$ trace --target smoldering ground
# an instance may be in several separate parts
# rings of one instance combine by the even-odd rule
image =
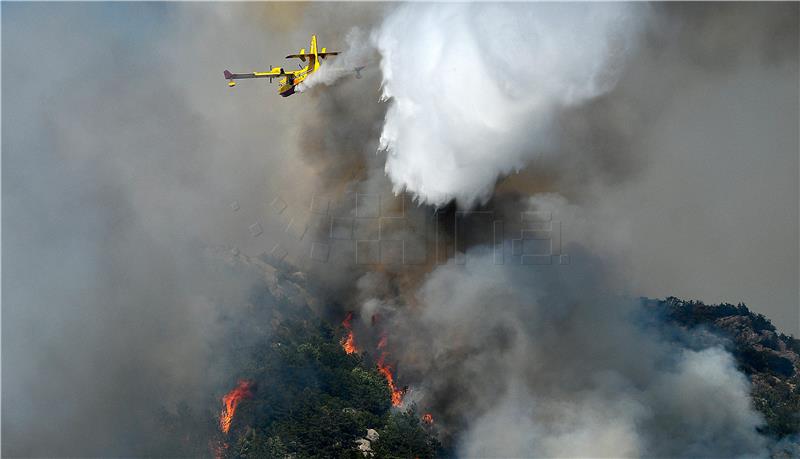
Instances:
[[[341,319],[345,310],[360,309],[356,329],[366,344],[385,332],[401,383],[411,385],[409,397],[442,417],[436,424],[463,455],[720,455],[763,452],[763,441],[753,430],[760,421],[747,403],[747,386],[724,352],[676,349],[641,330],[629,317],[634,294],[725,295],[730,302],[745,299],[791,331],[796,314],[797,245],[797,5],[639,5],[601,9],[607,28],[567,37],[575,48],[587,37],[599,40],[602,85],[577,97],[551,96],[532,141],[526,128],[494,146],[491,129],[469,165],[482,170],[480,185],[455,174],[459,189],[437,190],[437,196],[470,194],[516,238],[520,212],[549,210],[563,222],[570,263],[532,271],[488,264],[484,251],[486,230],[468,225],[477,237],[455,244],[457,224],[436,225],[422,189],[385,172],[387,152],[376,153],[397,99],[379,100],[394,78],[411,78],[435,100],[442,92],[461,102],[440,107],[475,106],[474,86],[447,85],[459,75],[437,74],[456,55],[467,74],[483,82],[484,69],[496,90],[510,97],[533,93],[548,69],[541,66],[526,81],[492,69],[506,64],[496,47],[524,47],[525,40],[500,40],[494,29],[512,17],[533,16],[540,39],[548,39],[548,13],[533,5],[508,6],[315,4],[219,5],[4,5],[4,256],[4,455],[135,455],[146,449],[156,409],[184,400],[208,407],[234,375],[214,353],[216,339],[237,329],[218,315],[235,314],[252,281],[203,269],[200,247],[227,243],[255,255],[279,245],[326,291],[330,319]],[[221,69],[251,69],[306,43],[312,31],[332,50],[355,26],[369,37],[379,61],[395,50],[440,53],[413,73],[368,66],[362,79],[345,78],[286,99],[277,99],[272,86],[244,83],[231,92],[221,79]],[[406,218],[430,223],[421,230],[395,225],[393,238],[410,245],[449,240],[441,259],[430,250],[421,264],[358,262],[355,242],[334,245],[324,263],[310,256],[312,242],[330,242],[332,216],[341,224],[356,216],[358,195],[388,197],[402,187],[413,192],[405,204]],[[421,151],[433,159],[443,141],[457,159],[469,138],[455,126]],[[415,16],[433,21],[435,31],[423,41],[403,19]],[[568,29],[586,18],[580,8],[568,5],[555,13]],[[322,218],[307,209],[315,196],[332,203]],[[509,116],[500,103],[481,113],[495,123]],[[438,210],[448,219],[474,202],[467,199]],[[624,29],[605,48],[606,32],[619,32],[613,11],[622,11]],[[466,253],[466,265],[437,266],[458,252]],[[763,236],[757,247],[736,252],[755,231]],[[671,428],[693,425],[679,443],[670,439]],[[568,71],[586,89],[581,61]],[[429,114],[447,122],[460,111],[442,114],[434,103]],[[768,178],[746,188],[728,178]],[[370,238],[382,227],[374,218],[363,229]],[[708,403],[683,404],[676,390]],[[271,204],[277,196],[289,206],[279,216]],[[9,68],[51,70],[21,77]],[[460,28],[459,41],[447,41],[449,24]],[[459,21],[434,21],[444,8]],[[412,147],[421,130],[402,130]],[[480,25],[478,37],[464,32],[464,23]],[[378,330],[368,322],[375,311],[384,317]],[[614,423],[598,422],[609,413],[620,414]],[[521,51],[536,63],[535,47]],[[488,13],[476,19],[471,7]],[[770,279],[759,286],[746,279]]]

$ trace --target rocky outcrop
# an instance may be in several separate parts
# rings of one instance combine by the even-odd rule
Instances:
[[[764,416],[767,425],[763,428],[765,433],[779,439],[794,437],[800,435],[800,340],[779,332],[773,324],[761,314],[753,313],[743,303],[735,306],[730,304],[712,305],[670,297],[665,300],[644,300],[645,306],[653,309],[670,324],[694,332],[702,331],[711,333],[733,354],[739,367],[750,379],[753,404]]]
[[[371,428],[366,430],[366,435],[364,438],[360,438],[356,440],[356,447],[358,451],[362,453],[363,456],[368,457],[373,457],[375,454],[372,448],[372,442],[373,442],[379,439],[379,435],[376,430]]]
[[[257,257],[251,257],[244,254],[237,248],[223,247],[214,247],[207,250],[209,256],[222,260],[229,266],[235,269],[245,270],[259,274],[269,292],[275,299],[284,301],[294,306],[307,306],[318,312],[319,302],[316,296],[310,292],[307,284],[306,275],[280,260],[270,259],[268,255],[264,255]]]

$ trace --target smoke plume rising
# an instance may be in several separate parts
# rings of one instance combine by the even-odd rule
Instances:
[[[747,8],[718,11],[672,11],[620,5],[573,9],[567,6],[404,5],[393,11],[373,36],[381,57],[382,95],[389,103],[380,142],[387,155],[385,170],[395,192],[408,190],[418,202],[441,207],[454,199],[460,209],[488,213],[518,234],[520,212],[543,211],[569,218],[568,229],[578,243],[565,246],[569,264],[543,267],[497,266],[497,248],[483,240],[452,248],[454,255],[463,250],[466,265],[424,266],[422,283],[397,285],[392,274],[362,276],[359,282],[362,310],[361,339],[380,336],[397,363],[399,381],[412,385],[406,398],[433,412],[443,433],[462,455],[470,457],[593,456],[611,457],[688,456],[758,456],[766,454],[767,440],[757,432],[763,420],[750,403],[748,382],[720,343],[698,349],[666,340],[660,328],[644,326],[637,318],[636,286],[631,283],[629,227],[612,201],[647,168],[653,146],[643,143],[649,129],[657,125],[669,97],[682,91],[677,81],[659,74],[664,67],[697,81],[714,77],[754,54],[770,62],[776,55],[763,49],[760,33],[748,37],[708,36],[708,29],[725,30],[744,18]],[[708,59],[698,59],[687,50],[698,43],[708,44]],[[663,40],[679,32],[695,37],[672,45]],[[774,24],[783,24],[780,10],[762,13]],[[775,36],[780,50],[796,35]],[[704,26],[693,28],[688,17],[699,13]],[[500,249],[513,253],[513,241],[505,236]],[[457,224],[436,228],[454,238]],[[509,68],[520,65],[518,72],[491,72],[486,69]],[[369,325],[377,314],[384,323]]]
[[[220,269],[201,254],[203,246],[230,245],[249,255],[282,254],[318,285],[324,315],[338,324],[350,310],[355,339],[373,351],[382,338],[397,385],[411,387],[405,401],[431,411],[447,444],[464,456],[729,456],[762,454],[766,441],[754,430],[762,421],[748,402],[748,383],[721,349],[664,340],[661,328],[638,320],[636,295],[671,295],[753,302],[791,331],[796,321],[797,243],[797,4],[633,5],[395,5],[270,3],[265,5],[168,4],[164,5],[3,4],[4,177],[3,455],[12,456],[125,456],[154,454],[158,410],[187,402],[214,422],[221,396],[236,384],[237,362],[221,349],[227,337],[247,347],[252,329],[263,328],[248,297],[258,279]],[[272,86],[249,81],[229,90],[221,79],[223,68],[255,70],[306,44],[314,32],[322,45],[345,53],[324,63],[346,75],[321,73],[298,95],[281,100]],[[499,244],[510,255],[530,213],[548,213],[562,222],[564,264],[522,267],[517,254],[496,265],[491,222],[504,222]],[[381,62],[352,79],[347,68],[375,52]],[[326,258],[312,250],[329,246]]]
[[[579,246],[569,246],[572,259],[570,266],[496,266],[491,251],[476,249],[467,264],[437,267],[414,296],[419,308],[393,315],[388,341],[401,364],[401,376],[414,381],[411,396],[426,409],[435,412],[442,425],[453,430],[460,457],[627,457],[734,456],[763,454],[764,441],[755,430],[763,421],[750,404],[748,383],[727,352],[714,347],[696,351],[661,339],[657,329],[644,329],[636,322],[637,301],[616,294],[622,286],[609,270],[613,265],[597,259]]]

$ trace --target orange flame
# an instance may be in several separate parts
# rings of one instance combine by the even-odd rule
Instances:
[[[352,331],[349,331],[346,337],[342,338],[341,343],[343,348],[347,354],[353,354],[358,352],[357,348],[354,342],[354,336]]]
[[[347,354],[353,354],[358,352],[354,339],[354,335],[351,324],[352,318],[352,312],[348,312],[345,318],[342,323],[342,325],[348,332],[346,336],[341,339],[340,343]]]
[[[430,425],[433,424],[433,418],[431,414],[429,413],[425,413],[422,417],[422,421],[425,423]]]
[[[406,391],[405,389],[397,388],[395,385],[394,378],[392,372],[391,366],[385,363],[385,353],[380,356],[378,360],[377,365],[379,372],[384,375],[391,390],[392,405],[396,407],[401,406],[403,397]]]
[[[220,416],[219,426],[222,432],[227,434],[230,429],[233,418],[237,407],[242,399],[252,397],[251,389],[253,385],[252,381],[240,380],[235,388],[230,391],[222,398],[223,406]]]

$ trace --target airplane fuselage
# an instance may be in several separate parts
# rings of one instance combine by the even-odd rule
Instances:
[[[285,98],[297,92],[297,86],[303,82],[310,75],[319,69],[320,65],[320,59],[324,59],[329,56],[340,54],[337,52],[329,52],[323,47],[319,52],[317,49],[316,35],[312,35],[309,51],[307,53],[305,48],[301,49],[299,53],[286,56],[288,58],[299,58],[306,65],[298,70],[292,70],[286,71],[281,67],[272,67],[269,71],[244,73],[233,73],[227,70],[224,71],[225,80],[228,80],[228,86],[232,87],[236,85],[235,80],[241,79],[262,78],[267,78],[271,81],[276,78],[279,83],[278,93]]]
[[[312,73],[318,69],[320,65],[315,56],[309,56],[308,59],[309,60],[308,65],[299,70],[299,72],[293,76],[287,76],[279,81],[280,85],[278,91],[282,97],[287,97],[296,93],[296,87],[301,83]]]

